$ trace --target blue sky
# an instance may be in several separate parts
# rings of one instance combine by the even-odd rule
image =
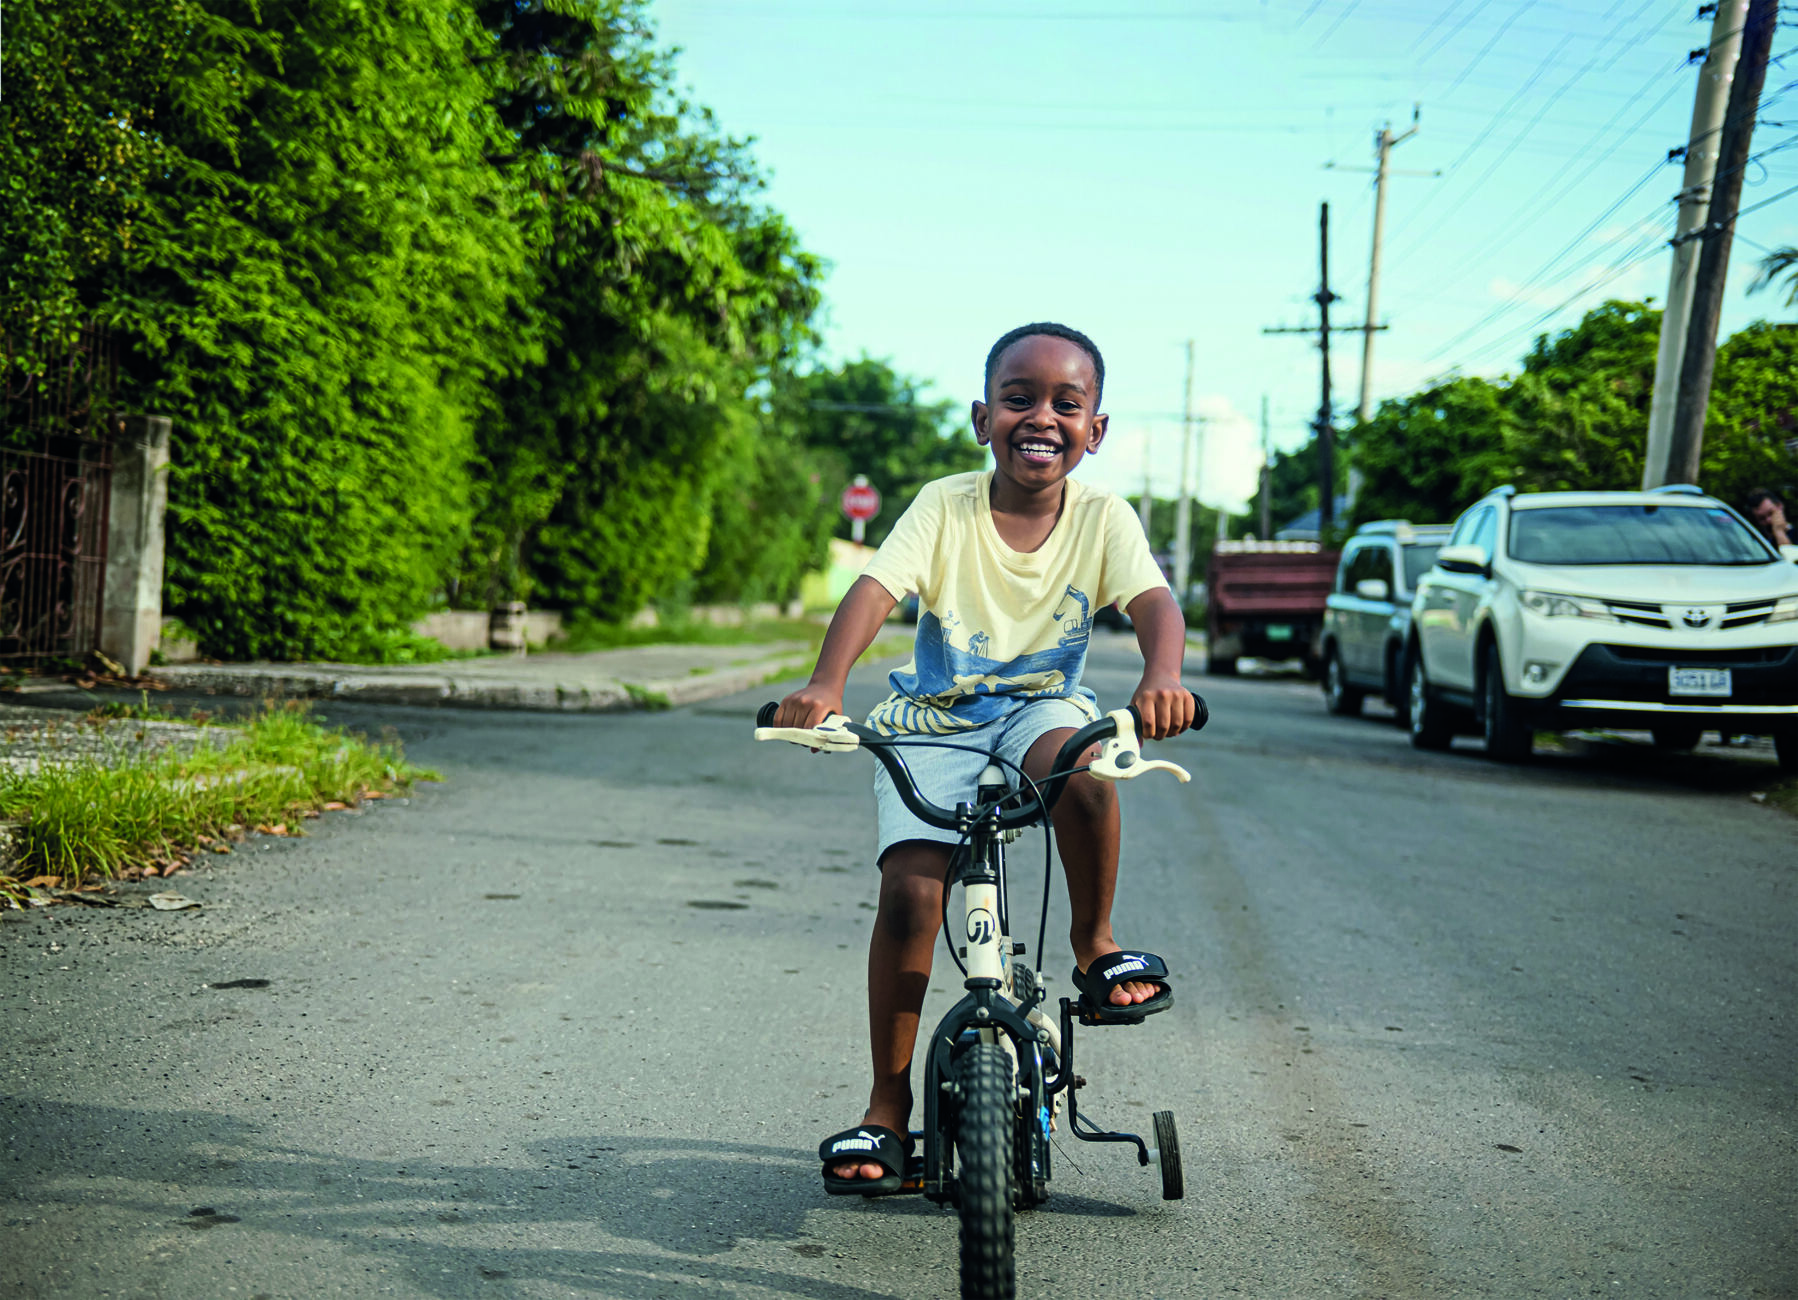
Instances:
[[[1605,297],[1664,297],[1680,165],[1665,156],[1686,140],[1698,68],[1686,56],[1710,37],[1691,0],[1363,0],[653,0],[650,11],[663,43],[680,46],[679,77],[732,135],[755,137],[754,154],[770,176],[765,199],[789,217],[807,247],[828,259],[826,339],[830,359],[877,355],[961,406],[979,395],[981,363],[992,340],[1017,322],[1056,318],[1088,331],[1106,353],[1112,437],[1080,474],[1115,491],[1139,491],[1146,458],[1158,494],[1175,491],[1186,340],[1195,341],[1195,406],[1206,417],[1200,499],[1239,508],[1253,488],[1264,394],[1275,448],[1301,446],[1318,402],[1318,352],[1306,337],[1263,335],[1262,327],[1314,321],[1320,201],[1330,202],[1333,324],[1358,324],[1364,312],[1373,202],[1370,168],[1379,126],[1406,129],[1418,105],[1420,132],[1393,152],[1394,169],[1442,174],[1390,180],[1379,315],[1392,327],[1375,339],[1374,401],[1452,371],[1495,376],[1515,369],[1536,332],[1566,328]],[[1798,184],[1798,142],[1798,54],[1770,69],[1743,208]],[[1723,324],[1725,334],[1758,317],[1793,318],[1780,293],[1743,294],[1762,246],[1798,244],[1798,194],[1742,217]],[[1361,378],[1360,336],[1343,335],[1331,352],[1338,411],[1352,414]],[[1774,56],[1798,48],[1798,28],[1779,29]]]

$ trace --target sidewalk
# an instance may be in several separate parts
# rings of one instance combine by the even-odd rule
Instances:
[[[745,645],[656,645],[577,654],[548,652],[519,656],[493,656],[421,665],[378,666],[320,663],[175,664],[150,670],[177,691],[226,695],[340,699],[374,703],[548,711],[611,711],[683,705],[728,694],[808,671],[812,654],[808,643],[796,640]]]

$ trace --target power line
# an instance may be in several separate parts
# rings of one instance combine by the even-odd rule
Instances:
[[[1466,66],[1442,94],[1445,98],[1461,86],[1476,67],[1485,60],[1499,40],[1508,32],[1517,19],[1534,4],[1536,0],[1529,0],[1515,9],[1507,20],[1496,29],[1487,43]]]
[[[1599,41],[1592,55],[1580,69],[1548,97],[1531,120],[1512,140],[1499,156],[1471,186],[1461,190],[1460,194],[1447,214],[1437,219],[1435,229],[1446,223],[1448,217],[1459,211],[1471,198],[1517,150],[1540,123],[1549,109],[1562,98],[1597,65],[1607,48],[1643,10],[1638,9],[1636,13],[1611,28]],[[1452,174],[1495,131],[1511,108],[1521,97],[1522,91],[1496,115],[1489,128],[1444,171]],[[1656,35],[1665,24],[1664,19],[1662,23],[1623,45],[1617,56],[1613,56],[1612,63],[1623,51],[1638,47]],[[1648,90],[1646,85],[1596,133],[1592,140],[1602,138],[1619,116]],[[1395,234],[1395,239],[1400,237],[1423,216],[1431,205],[1427,199],[1413,214],[1411,219]],[[1659,71],[1649,85],[1666,74]],[[1536,78],[1532,78],[1523,89],[1527,90]],[[1543,70],[1539,66],[1537,76]]]
[[[1631,250],[1604,272],[1553,307],[1539,315],[1518,331],[1509,331],[1469,354],[1466,361],[1475,361],[1505,346],[1520,332],[1526,335],[1561,313],[1574,302],[1604,286],[1641,263],[1660,254],[1662,242],[1670,232],[1670,228],[1658,229],[1647,238],[1638,242]],[[1425,360],[1433,360],[1447,351],[1454,343],[1448,344],[1429,355]]]
[[[1362,0],[1350,0],[1345,8],[1332,24],[1318,39],[1314,48],[1319,48],[1324,44],[1357,8]]]
[[[1616,119],[1615,115],[1566,165],[1515,209],[1504,225],[1511,232],[1485,250],[1488,255],[1507,246],[1521,236],[1528,228],[1520,223],[1520,217],[1533,209],[1551,207],[1564,199],[1586,179],[1582,173],[1545,203],[1540,203],[1543,193],[1575,168],[1604,136]],[[1657,160],[1622,196],[1577,234],[1526,283],[1526,288],[1550,270],[1594,229],[1628,201],[1665,168],[1668,160]],[[1625,135],[1632,132],[1660,110],[1681,87],[1677,83],[1649,109]],[[1422,300],[1426,303],[1439,298],[1446,289],[1466,278],[1462,274],[1437,283],[1437,292]],[[1432,232],[1444,223],[1439,221]]]

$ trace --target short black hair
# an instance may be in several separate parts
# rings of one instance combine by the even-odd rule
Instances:
[[[1778,493],[1766,487],[1757,487],[1750,490],[1745,499],[1745,509],[1751,510],[1760,505],[1763,501],[1772,500],[1783,509],[1785,503]]]
[[[1048,336],[1071,342],[1087,354],[1095,372],[1096,391],[1094,397],[1095,409],[1102,397],[1105,374],[1104,360],[1096,344],[1085,334],[1071,327],[1053,322],[1036,322],[1013,328],[1000,337],[990,350],[985,363],[984,390],[989,396],[993,377],[1000,358],[1011,345],[1024,338],[1036,336]]]

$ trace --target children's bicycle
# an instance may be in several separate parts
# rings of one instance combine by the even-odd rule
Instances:
[[[964,945],[954,943],[947,924],[950,890],[944,889],[944,938],[965,978],[966,995],[943,1017],[925,1046],[923,1129],[909,1135],[922,1152],[904,1158],[904,1175],[862,1193],[919,1192],[937,1204],[955,1204],[960,1216],[961,1295],[988,1300],[1015,1296],[1014,1213],[1047,1200],[1051,1168],[1051,1132],[1065,1109],[1068,1129],[1079,1141],[1134,1145],[1140,1165],[1158,1169],[1163,1199],[1182,1199],[1184,1187],[1175,1117],[1170,1110],[1153,1112],[1151,1138],[1103,1129],[1081,1112],[1076,1095],[1086,1081],[1075,1073],[1074,1026],[1133,1024],[1171,1004],[1171,987],[1142,1004],[1111,1006],[1110,989],[1130,979],[1166,980],[1167,969],[1149,953],[1120,952],[1094,962],[1084,977],[1075,972],[1080,998],[1060,998],[1058,1018],[1045,1014],[1045,977],[1027,961],[1027,947],[1012,940],[1004,847],[1034,823],[1045,827],[1045,890],[1035,955],[1044,956],[1050,873],[1050,813],[1070,777],[1083,770],[1104,781],[1126,780],[1160,769],[1186,783],[1191,776],[1174,763],[1143,758],[1138,737],[1141,720],[1134,707],[1118,710],[1080,729],[1061,747],[1050,775],[1039,782],[990,753],[972,800],[945,810],[922,797],[904,760],[903,749],[930,746],[964,748],[951,737],[888,737],[838,714],[811,728],[773,728],[777,703],[759,709],[754,739],[786,741],[829,753],[866,748],[884,765],[906,807],[924,822],[957,833],[946,884],[962,886]],[[875,1135],[849,1136],[819,1152],[824,1160],[856,1159],[862,1150],[883,1164]],[[1207,705],[1195,695],[1194,732],[1208,721]],[[1079,757],[1101,741],[1101,755],[1083,767]]]

